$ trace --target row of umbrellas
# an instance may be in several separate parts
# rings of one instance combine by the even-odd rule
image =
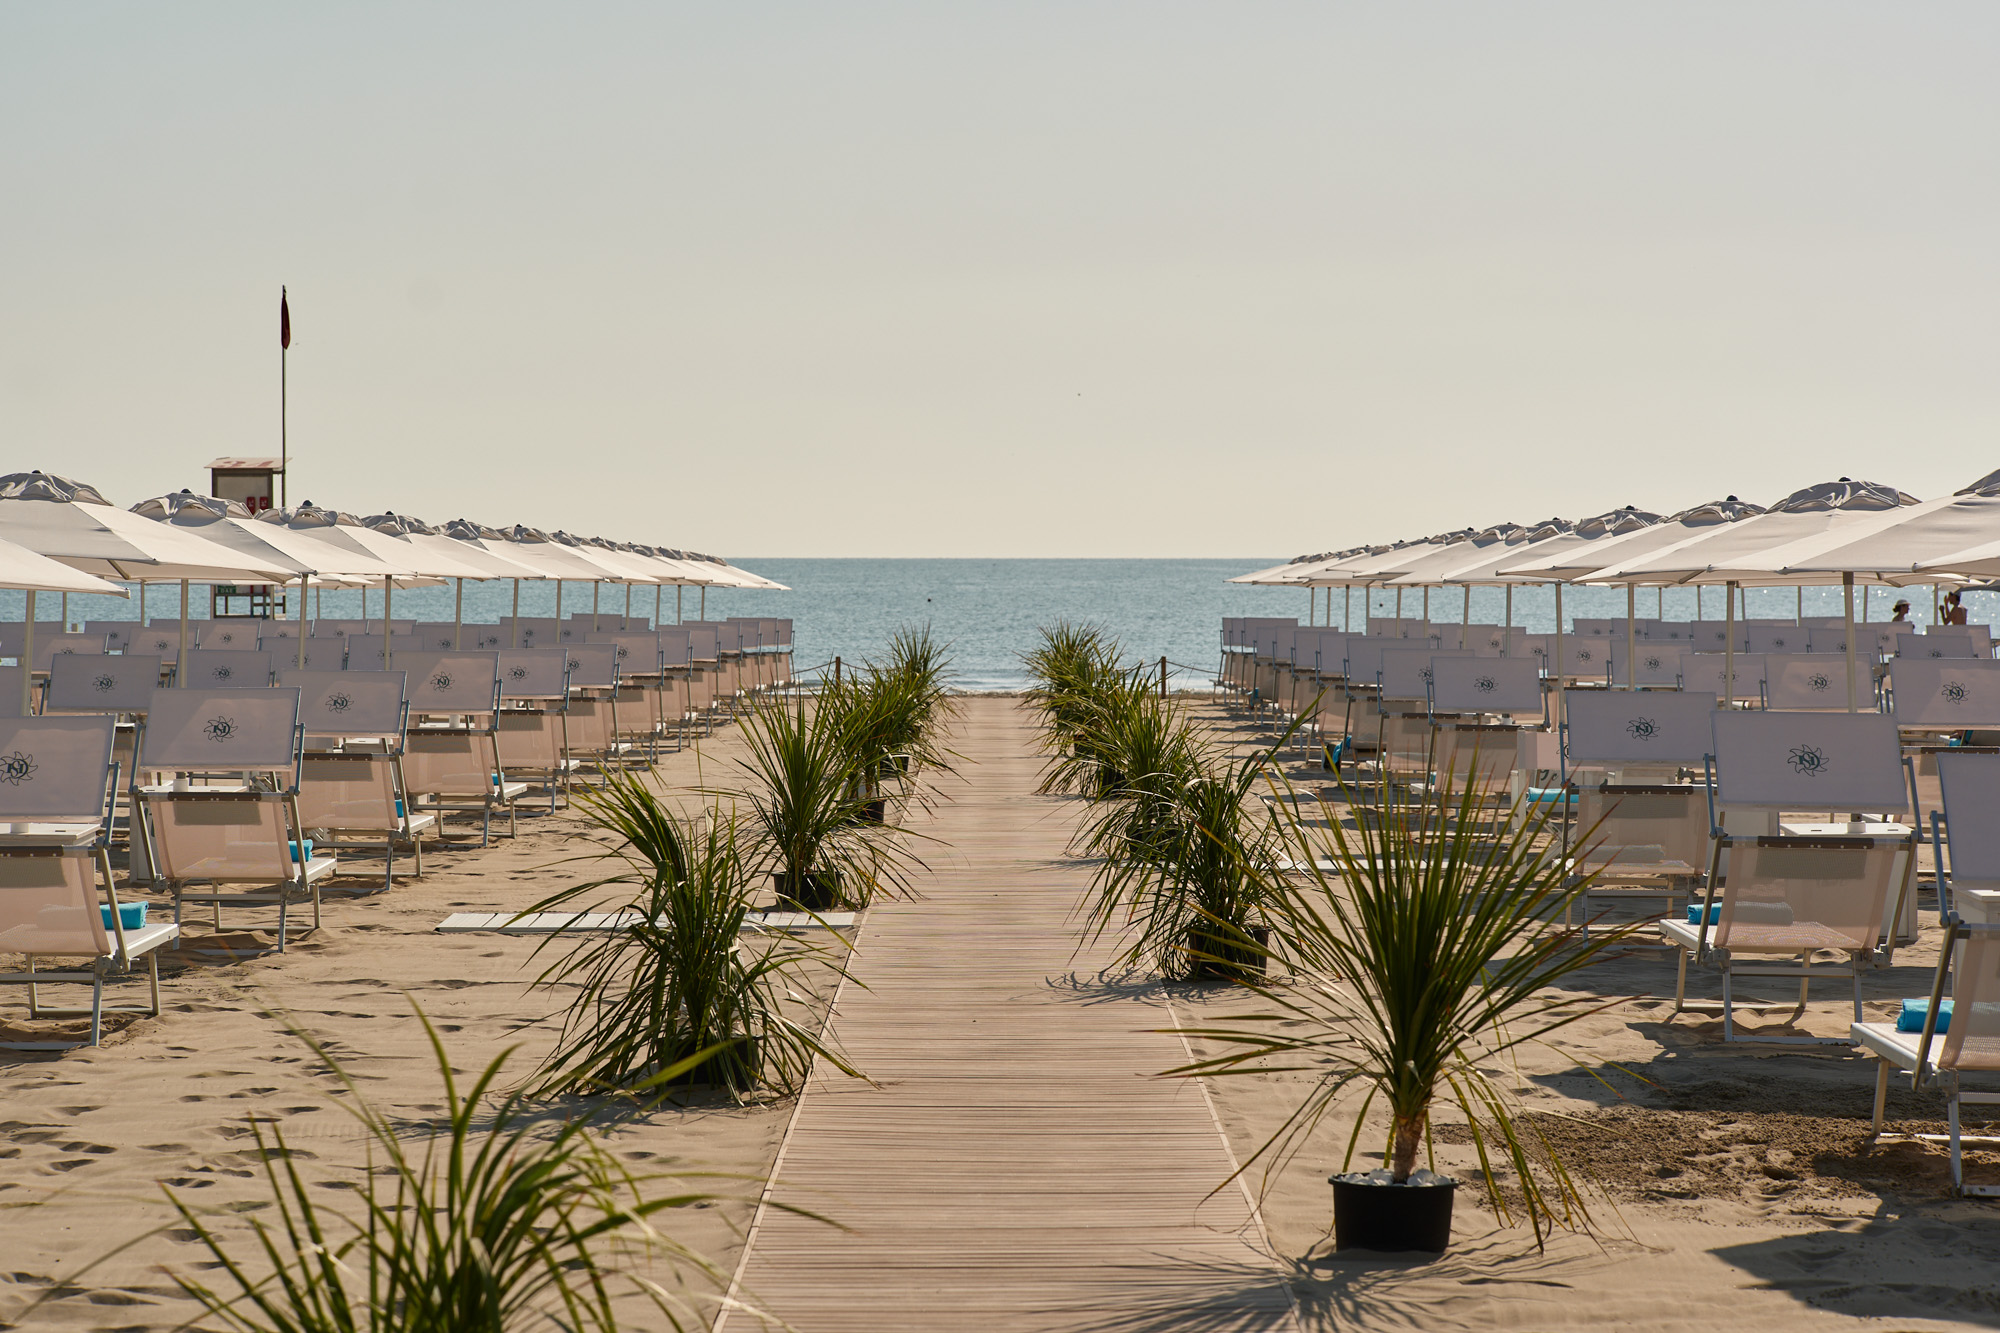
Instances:
[[[1555,518],[1534,525],[1503,524],[1387,545],[1307,556],[1230,580],[1238,583],[1313,587],[1416,587],[1566,583],[1654,586],[1705,585],[1802,586],[1853,581],[1894,585],[1942,583],[2000,575],[2000,471],[1948,496],[1926,501],[1877,483],[1842,478],[1801,489],[1765,509],[1732,496],[1666,516],[1626,507],[1575,522]]]
[[[1732,496],[1666,516],[1626,506],[1573,523],[1558,519],[1463,530],[1393,545],[1311,555],[1230,580],[1240,583],[1316,588],[1502,586],[1510,591],[1515,584],[1554,583],[1557,636],[1562,634],[1561,594],[1564,584],[1625,585],[1628,595],[1628,664],[1634,612],[1632,598],[1637,587],[1727,585],[1726,617],[1734,619],[1737,587],[1843,584],[1850,623],[1856,582],[1894,585],[1951,583],[2000,575],[2000,471],[1947,496],[1923,502],[1890,486],[1844,478],[1803,488],[1765,509]],[[1847,633],[1848,707],[1858,706],[1854,633]],[[1725,637],[1733,655],[1734,633]]]
[[[181,491],[120,510],[92,486],[48,473],[31,472],[0,477],[0,586],[39,591],[126,594],[111,582],[296,583],[311,587],[434,586],[454,579],[564,580],[632,585],[779,589],[783,586],[698,553],[520,527],[499,529],[460,519],[439,528],[393,512],[364,518],[309,503],[256,516],[239,503]]]

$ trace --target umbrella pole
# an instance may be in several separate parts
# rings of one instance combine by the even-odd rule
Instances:
[[[1845,626],[1844,644],[1846,659],[1847,687],[1847,709],[1850,714],[1857,711],[1856,655],[1854,639],[1854,575],[1851,571],[1843,573],[1843,603]]]
[[[664,584],[656,584],[656,603],[652,626],[654,633],[658,633],[662,608]]]
[[[1395,605],[1396,637],[1402,637],[1402,614],[1403,590],[1399,587],[1396,591]]]
[[[142,580],[137,584],[139,593],[138,606],[138,625],[142,630],[146,626],[145,603],[146,583]]]
[[[65,591],[60,594],[60,606],[59,617],[63,629],[59,632],[68,633],[67,603],[69,594]]]
[[[1725,706],[1733,706],[1733,676],[1735,591],[1736,585],[1733,580],[1725,584],[1725,651],[1724,698]]]
[[[179,652],[176,661],[176,681],[183,679],[188,648],[189,580],[184,579],[180,581],[180,605]]]
[[[1559,580],[1553,585],[1555,598],[1555,631],[1553,669],[1552,673],[1557,696],[1555,715],[1559,729],[1565,720],[1566,710],[1563,701],[1563,672],[1565,667],[1563,637],[1562,584]]]
[[[454,636],[454,651],[462,649],[462,622],[463,592],[464,578],[458,578],[456,584]]]
[[[32,714],[32,685],[36,607],[36,593],[32,588],[26,591],[25,606],[26,617],[25,634],[25,646],[22,660],[21,716],[26,717]]]
[[[601,631],[600,611],[601,591],[602,583],[593,581],[592,612],[592,634]]]
[[[625,588],[625,603],[623,617],[626,623],[622,632],[629,632],[629,624],[631,617],[631,606],[633,587],[632,583],[626,583]]]
[[[393,636],[392,609],[392,591],[393,585],[391,576],[385,576],[384,627],[384,635],[385,641],[383,670],[388,671],[392,666],[392,640]]]
[[[1513,626],[1512,601],[1512,586],[1510,582],[1505,587],[1505,628],[1510,631]]]
[[[563,596],[563,580],[558,578],[557,582],[555,606],[556,635],[558,646],[561,641],[562,632],[561,627]]]
[[[1429,587],[1425,586],[1422,590],[1421,608],[1427,638],[1429,635],[1431,622],[1429,620]]]
[[[300,596],[296,623],[298,628],[297,663],[298,669],[303,670],[305,666],[306,638],[306,608],[309,574],[302,573],[301,578]]]
[[[516,578],[513,582],[513,612],[511,620],[512,636],[512,647],[518,649],[519,643],[520,579]]]
[[[1343,632],[1351,632],[1351,599],[1352,585],[1348,584],[1344,589],[1343,604]]]
[[[1803,622],[1803,583],[1795,588],[1796,597],[1795,624],[1802,626]]]
[[[1626,660],[1628,689],[1636,689],[1636,664],[1634,659],[1636,652],[1636,584],[1628,583],[1627,649]]]
[[[702,622],[706,622],[705,602],[707,585],[704,585],[700,588],[698,617]]]

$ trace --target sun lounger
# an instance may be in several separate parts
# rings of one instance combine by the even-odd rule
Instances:
[[[157,951],[178,937],[178,927],[170,923],[140,924],[144,906],[119,902],[109,858],[108,833],[118,771],[112,758],[116,719],[107,715],[0,719],[0,952],[26,955],[24,972],[0,974],[0,983],[26,985],[31,1018],[90,1015],[89,1045],[101,1041],[104,982],[129,972],[136,960],[146,960],[151,994],[149,1006],[109,1009],[157,1016],[160,1011]],[[62,983],[90,984],[93,994],[88,1010],[50,1009],[41,1004],[39,986]],[[48,971],[41,966],[46,960],[70,960]]]
[[[179,774],[173,781],[139,788],[158,878],[173,895],[176,923],[189,903],[211,904],[219,929],[222,906],[277,906],[278,950],[287,948],[290,906],[297,901],[311,904],[315,929],[321,924],[320,885],[338,869],[334,857],[318,855],[305,838],[297,799],[301,753],[300,696],[298,689],[174,689],[155,692],[138,760],[144,770]],[[223,892],[221,885],[254,885],[238,892]]]
[[[422,836],[436,828],[437,815],[416,810],[406,786],[403,769],[408,714],[405,672],[291,671],[280,673],[279,687],[300,689],[305,743],[299,790],[299,806],[304,826],[316,835],[331,834],[324,845],[343,851],[355,835],[381,840],[385,857],[384,891],[393,887],[394,861],[399,844],[412,848],[415,876],[422,878]]]
[[[501,694],[499,656],[495,650],[454,653],[416,652],[406,662],[411,723],[406,735],[403,769],[406,790],[417,807],[441,814],[447,811],[478,811],[482,820],[481,846],[490,844],[492,812],[504,809],[509,814],[509,836],[518,831],[514,804],[529,791],[528,784],[508,778],[499,756],[496,726]]]
[[[1658,926],[1663,941],[1680,951],[1675,1011],[1686,1008],[1686,974],[1690,959],[1717,964],[1721,972],[1724,1041],[1736,1041],[1734,982],[1737,977],[1797,977],[1803,1010],[1811,977],[1846,976],[1853,982],[1854,1021],[1861,1021],[1860,974],[1864,968],[1892,957],[1898,921],[1914,885],[1914,831],[1896,824],[1859,823],[1790,827],[1778,835],[1743,835],[1712,828],[1708,888],[1690,921],[1664,920]],[[1828,810],[1887,816],[1907,810],[1907,788],[1892,720],[1879,714],[1716,711],[1713,715],[1711,808],[1760,809],[1774,813]],[[1759,1037],[1750,1040],[1822,1045],[1838,1039]],[[1845,963],[1813,963],[1817,954],[1845,954]]]
[[[568,653],[563,647],[504,650],[499,655],[502,709],[497,716],[498,755],[504,771],[521,778],[538,777],[546,785],[552,814],[566,792],[572,765],[567,757]]]
[[[1964,1180],[1962,1143],[2000,1143],[2000,1137],[1963,1135],[1961,1123],[1962,1105],[2000,1105],[2000,1091],[1967,1089],[1962,1086],[1963,1073],[2000,1074],[2000,924],[1966,922],[1954,913],[1947,921],[1947,931],[1930,995],[1919,1011],[1921,1027],[1911,1032],[1903,1022],[1855,1022],[1850,1029],[1850,1042],[1878,1061],[1873,1117],[1873,1133],[1882,1133],[1887,1089],[1892,1068],[1911,1072],[1914,1087],[1938,1089],[1946,1098],[1947,1134],[1917,1137],[1948,1143],[1951,1183],[1955,1194],[2000,1197],[2000,1184],[1967,1185]]]

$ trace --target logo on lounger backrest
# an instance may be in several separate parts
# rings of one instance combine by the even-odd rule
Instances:
[[[112,691],[117,685],[116,677],[108,673],[101,673],[93,678],[93,688],[100,693],[107,693]]]
[[[1787,764],[1796,773],[1802,776],[1820,776],[1831,770],[1832,765],[1827,755],[1816,746],[1802,744],[1791,749],[1787,757]]]
[[[210,719],[203,727],[203,734],[212,741],[219,743],[226,743],[232,740],[237,732],[238,727],[233,718],[219,715]]]
[[[1663,665],[1663,659],[1657,656],[1649,656],[1644,659],[1643,665],[1649,670],[1656,671],[1662,669]]]
[[[232,665],[220,664],[211,669],[212,678],[219,682],[225,682],[233,678],[234,672]]]
[[[509,669],[508,675],[510,679],[517,682],[525,680],[529,674],[528,667],[518,665]]]
[[[1806,683],[1809,689],[1817,693],[1824,693],[1830,691],[1832,683],[1829,677],[1823,673],[1815,672],[1809,676]]]
[[[1945,655],[1942,649],[1934,648],[1928,651],[1928,657],[1935,659],[1942,659]]]
[[[352,705],[351,696],[346,692],[336,690],[323,698],[323,707],[330,713],[338,715],[349,711]]]
[[[1479,676],[1473,682],[1474,688],[1480,692],[1491,694],[1497,690],[1497,681],[1492,676]]]
[[[442,693],[451,691],[454,684],[454,679],[446,669],[439,669],[429,677],[428,684],[433,691]]]
[[[38,766],[31,754],[17,750],[0,757],[0,782],[17,786],[24,782],[32,781],[33,774]]]
[[[1586,663],[1590,662],[1594,660],[1594,654],[1589,648],[1583,647],[1579,647],[1576,651],[1576,657],[1578,661]]]
[[[1944,682],[1939,693],[1946,702],[1955,705],[1959,705],[1965,703],[1969,696],[1969,692],[1965,684],[1959,681],[1953,680]]]
[[[1660,730],[1655,720],[1643,716],[1630,719],[1626,725],[1627,734],[1638,740],[1649,742],[1658,738]]]

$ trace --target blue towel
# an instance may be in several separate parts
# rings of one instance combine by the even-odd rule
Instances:
[[[138,930],[145,926],[148,903],[143,902],[118,904],[118,914],[124,930]],[[103,924],[106,929],[111,929],[113,925],[111,908],[107,905],[101,905],[100,910]]]
[[[1556,803],[1560,801],[1570,804],[1575,803],[1575,793],[1566,793],[1560,788],[1543,788],[1529,787],[1527,794],[1527,800],[1534,803]]]
[[[305,859],[309,862],[313,855],[314,844],[312,840],[308,839],[303,841],[303,848]],[[301,844],[297,842],[289,843],[291,858],[294,862],[300,861],[300,850]]]
[[[405,806],[403,800],[399,799],[395,801],[396,814],[399,819],[405,817]]]
[[[1906,1033],[1921,1033],[1924,1027],[1930,1004],[1928,997],[1904,999],[1896,1023],[1896,1031]],[[1936,1030],[1939,1034],[1948,1032],[1953,1004],[1951,999],[1944,999],[1941,1003]]]
[[[1702,917],[1702,904],[1696,903],[1688,905],[1686,909],[1686,921],[1691,924],[1700,924]],[[1708,924],[1715,924],[1719,922],[1722,904],[1718,902],[1709,907]]]

